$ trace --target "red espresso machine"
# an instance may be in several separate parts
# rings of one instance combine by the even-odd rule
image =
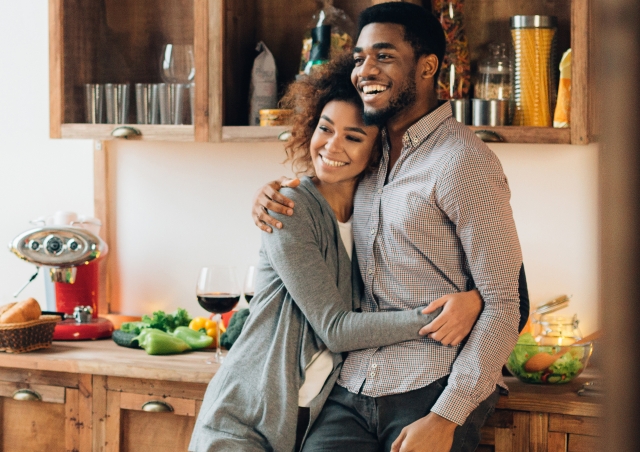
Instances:
[[[113,330],[113,324],[107,319],[98,317],[99,274],[100,258],[107,254],[108,246],[96,235],[83,227],[65,226],[45,226],[29,230],[16,237],[9,245],[10,250],[20,258],[35,265],[49,270],[49,276],[52,282],[52,290],[48,290],[47,297],[55,300],[47,300],[49,306],[55,305],[57,314],[61,315],[62,319],[55,327],[53,340],[86,340],[110,337]]]

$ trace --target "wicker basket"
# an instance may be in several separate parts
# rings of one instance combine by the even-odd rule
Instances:
[[[14,323],[0,324],[0,351],[4,351],[10,353],[21,353],[49,347],[51,345],[55,326],[58,321],[60,321],[60,317],[55,315],[43,315],[37,320],[20,323]]]

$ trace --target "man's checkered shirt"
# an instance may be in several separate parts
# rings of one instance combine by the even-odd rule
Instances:
[[[386,347],[350,352],[345,360],[338,383],[352,392],[374,397],[403,393],[421,388],[449,373],[448,385],[431,411],[461,425],[472,411],[495,390],[497,384],[503,385],[501,370],[517,340],[519,315],[518,274],[523,261],[510,205],[510,191],[500,163],[492,151],[467,128],[452,118],[450,103],[445,103],[410,127],[403,137],[403,149],[386,182],[389,153],[386,131],[383,130],[383,156],[378,171],[364,177],[356,193],[353,222],[356,250],[365,287],[364,311],[404,310],[424,306],[444,295],[477,287],[485,303],[482,313],[463,348],[447,346],[428,338],[401,343]]]

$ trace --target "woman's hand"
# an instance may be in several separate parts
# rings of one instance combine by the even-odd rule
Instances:
[[[299,178],[291,179],[282,176],[280,179],[270,182],[257,191],[254,197],[252,211],[252,217],[256,226],[266,232],[271,233],[272,229],[269,225],[281,229],[283,224],[272,217],[267,213],[267,209],[277,213],[289,216],[293,214],[294,203],[288,198],[280,194],[279,191],[282,187],[289,187],[294,188],[298,186],[300,182]]]
[[[468,336],[481,312],[483,305],[483,301],[477,289],[466,292],[462,292],[446,295],[434,301],[426,308],[421,313],[428,314],[433,312],[440,307],[443,307],[442,311],[432,322],[425,326],[419,331],[420,335],[427,336],[446,345],[456,346],[464,339]]]

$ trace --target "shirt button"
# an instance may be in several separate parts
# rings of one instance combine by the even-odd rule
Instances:
[[[372,228],[370,231],[370,234],[373,235],[375,234],[375,229]]]
[[[368,375],[371,377],[375,377],[375,372],[372,372]]]
[[[371,268],[368,269],[368,274],[371,275],[373,274],[373,269]]]
[[[377,363],[373,363],[371,367],[374,369],[376,369],[378,367]]]
[[[378,189],[378,194],[382,194],[383,190],[382,189]]]

